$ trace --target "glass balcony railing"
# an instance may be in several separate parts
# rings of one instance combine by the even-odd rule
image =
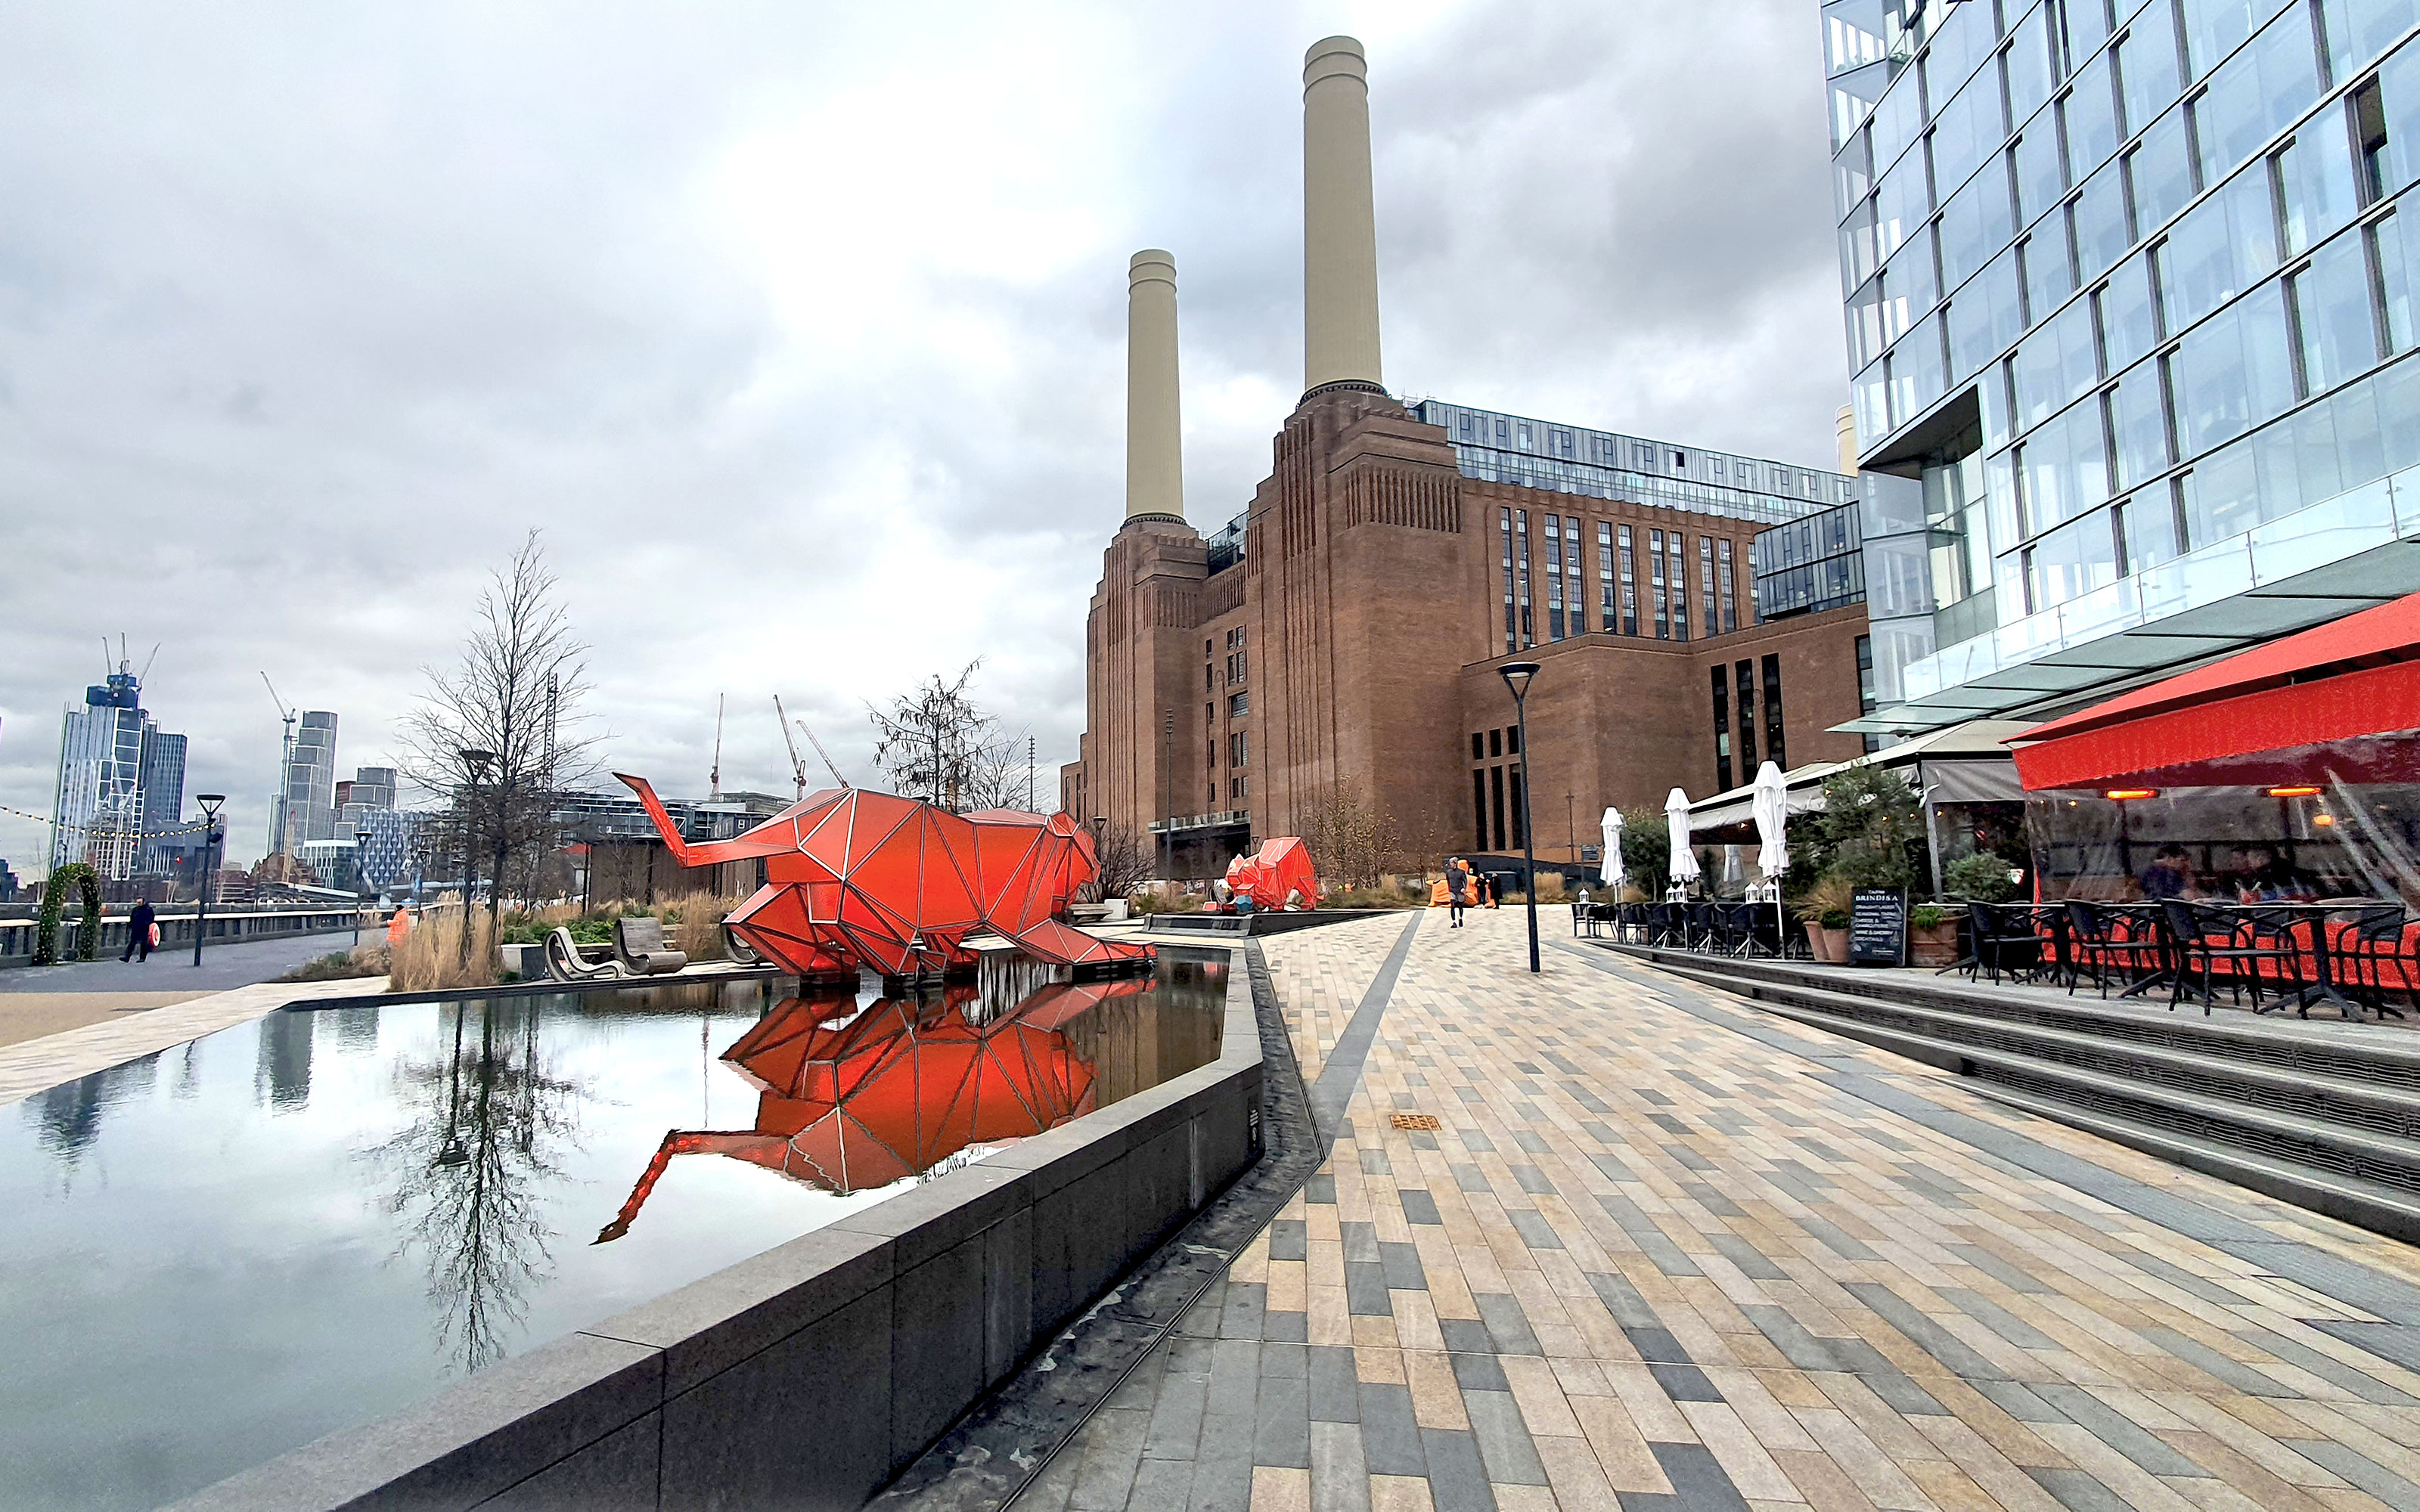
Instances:
[[[2401,538],[2420,536],[2420,467],[2345,492],[2057,605],[1941,649],[1904,669],[1902,696],[1911,701],[1934,695],[1994,672],[2290,579]]]

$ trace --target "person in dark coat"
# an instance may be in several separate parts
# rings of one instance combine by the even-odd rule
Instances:
[[[1450,928],[1459,928],[1464,926],[1463,913],[1471,902],[1472,874],[1466,862],[1459,858],[1449,858],[1446,869],[1446,882],[1449,892]]]
[[[127,952],[121,956],[121,961],[147,962],[151,949],[151,933],[155,918],[154,911],[148,901],[139,901],[134,904],[130,919],[130,932]]]

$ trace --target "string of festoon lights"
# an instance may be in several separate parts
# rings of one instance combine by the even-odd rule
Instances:
[[[114,839],[135,840],[162,839],[200,834],[209,826],[205,823],[197,822],[161,831],[128,831],[105,825],[75,824],[60,825],[50,816],[39,814],[0,804],[0,813],[23,818],[74,833]]]

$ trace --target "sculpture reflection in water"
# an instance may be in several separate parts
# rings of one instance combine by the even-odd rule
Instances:
[[[818,791],[733,840],[690,844],[644,779],[617,774],[639,796],[674,857],[688,867],[762,858],[769,882],[724,922],[755,951],[799,977],[853,980],[861,968],[888,977],[963,974],[976,964],[966,939],[986,930],[1038,960],[1062,967],[1140,965],[1156,958],[1149,945],[1103,940],[1062,921],[1078,888],[1097,872],[1093,840],[1069,815],[991,810],[962,815],[922,800],[856,789]]]
[[[595,1242],[607,1242],[626,1234],[674,1156],[695,1153],[725,1154],[844,1196],[936,1171],[965,1151],[1041,1134],[1095,1107],[1099,1072],[1070,1029],[1075,1021],[1112,999],[1141,996],[1152,984],[1148,979],[1050,983],[1009,1009],[986,1005],[970,986],[921,996],[885,996],[859,1012],[851,996],[787,998],[724,1052],[722,1058],[761,1091],[754,1128],[736,1131],[675,1131],[668,1134],[620,1211]]]
[[[555,1161],[554,1144],[576,1132],[575,1104],[585,1095],[580,1083],[551,1074],[541,1060],[537,1003],[492,1000],[484,1004],[452,1004],[444,1054],[400,1062],[396,1080],[417,1115],[407,1128],[371,1154],[395,1174],[387,1209],[406,1219],[401,1248],[419,1251],[429,1272],[428,1297],[438,1319],[438,1346],[466,1375],[501,1357],[525,1319],[528,1293],[551,1273],[552,1229],[544,1220],[540,1188],[566,1179]]]

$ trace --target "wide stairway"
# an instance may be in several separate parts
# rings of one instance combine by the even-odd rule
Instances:
[[[2324,1020],[2296,1018],[2288,1009],[2262,1016],[2224,1007],[2207,1018],[2193,1000],[2169,1011],[2164,992],[2152,1004],[2033,985],[1995,985],[1913,971],[1821,967],[1794,962],[1746,961],[1593,941],[1687,980],[1745,997],[1773,1013],[1964,1074],[1982,1094],[2385,1235],[2420,1243],[2420,1028]]]

